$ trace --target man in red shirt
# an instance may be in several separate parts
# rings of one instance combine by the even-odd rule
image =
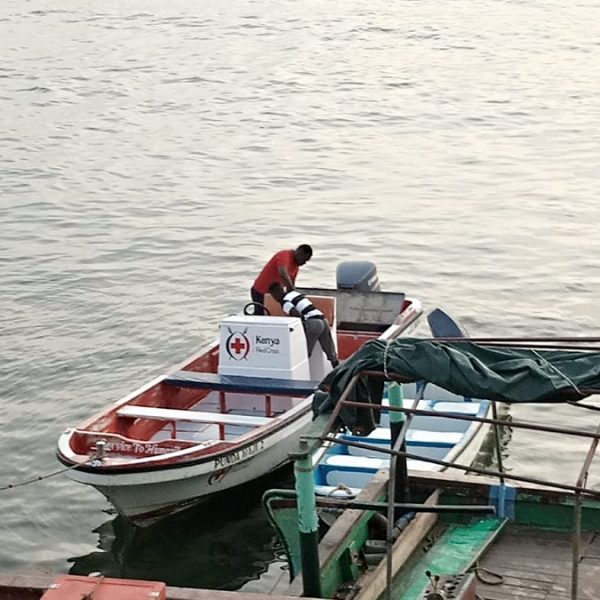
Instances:
[[[264,296],[269,291],[269,287],[273,282],[278,282],[288,291],[294,289],[295,280],[300,266],[302,266],[308,262],[312,256],[313,251],[311,246],[307,244],[301,244],[296,249],[282,250],[273,255],[258,275],[251,289],[251,296],[252,300],[255,304],[254,311],[255,315],[264,315]]]

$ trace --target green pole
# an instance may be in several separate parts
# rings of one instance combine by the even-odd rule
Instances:
[[[398,457],[396,463],[396,476],[395,497],[393,501],[402,503],[409,501],[408,482],[407,462],[405,457]],[[405,413],[398,411],[389,411],[391,439],[391,447],[394,448],[396,441],[401,433],[405,422]],[[403,392],[401,384],[391,381],[388,385],[388,399],[390,407],[397,407],[401,408],[403,405]],[[406,453],[406,445],[404,440],[398,450]]]
[[[401,384],[395,381],[391,381],[388,385],[388,398],[390,407],[402,408],[403,404],[403,392]],[[399,411],[390,411],[390,423],[393,425],[402,425],[405,419],[404,413]],[[399,432],[398,430],[396,437]]]
[[[295,461],[294,467],[297,502],[298,519],[303,587],[303,595],[310,597],[322,597],[318,545],[318,518],[316,506],[312,462],[309,445],[307,439],[301,438],[298,452],[290,455]]]

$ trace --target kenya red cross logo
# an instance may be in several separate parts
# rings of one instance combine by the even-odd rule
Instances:
[[[227,352],[231,358],[238,361],[241,360],[246,359],[250,351],[250,341],[246,335],[247,329],[243,331],[233,331],[228,328],[230,334],[226,342],[226,348]]]

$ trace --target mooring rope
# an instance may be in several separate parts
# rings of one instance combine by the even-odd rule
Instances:
[[[27,480],[26,480],[12,484],[8,484],[0,487],[0,492],[6,491],[48,479],[71,470],[78,468],[95,460],[97,460],[97,457],[91,457],[84,461],[56,471]]]

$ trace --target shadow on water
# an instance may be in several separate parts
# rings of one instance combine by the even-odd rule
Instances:
[[[97,572],[109,577],[115,577],[162,581],[171,586],[229,590],[236,590],[249,581],[258,579],[275,559],[279,548],[274,532],[269,525],[260,500],[265,488],[291,484],[291,467],[286,467],[261,480],[238,489],[221,493],[194,507],[145,528],[136,527],[120,515],[103,523],[93,531],[99,535],[98,550],[87,555],[68,559],[72,564],[69,574],[86,575]]]

